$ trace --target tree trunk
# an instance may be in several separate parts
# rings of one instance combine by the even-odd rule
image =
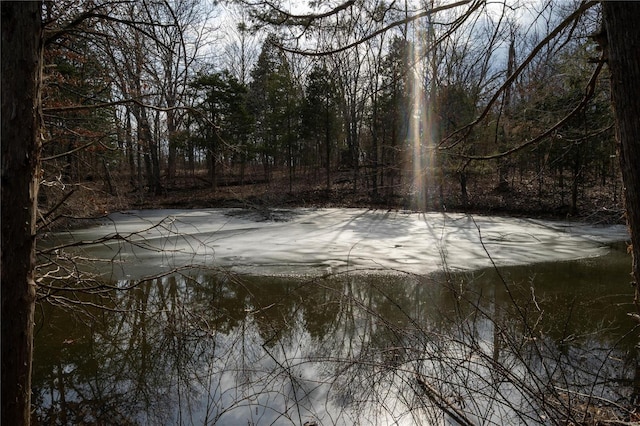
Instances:
[[[171,97],[167,99],[167,106],[169,109],[167,112],[166,121],[168,136],[168,146],[167,169],[167,181],[173,184],[176,176],[177,146],[177,142],[175,140],[175,136],[177,132],[176,119],[176,114],[174,108],[176,103],[174,99]]]
[[[466,209],[468,206],[468,201],[467,180],[467,175],[466,171],[463,170],[459,172],[459,181],[461,189],[461,198],[463,206]]]
[[[640,166],[640,121],[638,117],[640,110],[640,51],[640,2],[602,2],[604,27],[606,38],[605,54],[608,61],[611,77],[611,88],[621,169],[624,186],[627,220],[631,232],[632,252],[633,257],[632,272],[636,286],[636,306],[640,313],[640,292],[636,283],[640,283]]]
[[[1,226],[2,235],[0,268],[1,272],[2,304],[1,323],[2,383],[1,424],[6,425],[28,425],[30,421],[31,387],[31,372],[33,345],[33,329],[35,298],[34,266],[35,262],[35,233],[40,153],[40,131],[41,111],[40,92],[42,61],[41,2],[1,2],[2,45],[1,74],[2,106],[1,112],[2,132],[1,155],[2,159]]]
[[[570,214],[575,217],[578,213],[578,207],[577,205],[579,193],[579,189],[582,177],[582,158],[581,151],[583,148],[579,146],[574,146],[573,165],[573,169],[572,171],[573,175],[572,188],[571,203]]]
[[[325,121],[324,125],[325,129],[325,147],[326,161],[325,165],[326,175],[326,190],[331,191],[331,143],[330,106],[329,99],[325,99]]]
[[[139,108],[138,113],[134,113],[136,120],[138,123],[138,145],[145,147],[144,154],[143,152],[147,179],[147,183],[149,190],[155,195],[160,195],[162,191],[158,153],[158,147],[152,134],[148,118],[144,109]]]
[[[134,153],[133,141],[131,120],[131,116],[129,111],[127,107],[126,113],[126,117],[125,142],[128,161],[129,167],[129,171],[130,181],[134,188],[138,188],[138,185],[134,184],[136,177],[136,167]]]
[[[149,189],[153,189],[154,195],[161,195],[163,190],[161,180],[160,153],[157,135],[151,134],[151,130],[148,126],[146,129],[148,133],[149,139],[149,149],[151,157],[152,165],[152,187]],[[155,124],[155,129],[158,129],[158,124],[159,120],[157,120]]]
[[[167,177],[167,181],[172,185],[176,176],[177,146],[175,139],[177,128],[177,120],[175,107],[177,102],[177,97],[176,95],[178,82],[173,78],[174,53],[171,49],[166,52],[168,56],[164,64],[164,68],[166,76],[165,78],[168,84],[165,95],[167,109],[166,116],[166,122],[168,137]]]

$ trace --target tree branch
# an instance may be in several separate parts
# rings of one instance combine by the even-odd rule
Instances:
[[[599,62],[590,79],[587,85],[586,93],[580,103],[568,114],[554,125],[539,135],[534,138],[504,152],[485,156],[469,156],[461,154],[452,154],[470,160],[488,160],[500,158],[510,155],[532,145],[537,143],[546,138],[565,124],[578,113],[584,109],[590,99],[592,98],[595,91],[596,81],[598,76],[603,68],[604,62]],[[443,147],[442,150],[450,149],[450,147]]]
[[[279,43],[278,47],[286,52],[315,57],[332,55],[344,51],[348,50],[386,32],[391,29],[414,21],[424,17],[430,16],[443,11],[457,8],[464,5],[471,4],[464,16],[468,15],[485,3],[483,0],[462,0],[457,2],[429,9],[411,16],[393,22],[357,40],[353,42],[332,50],[318,51],[313,52],[304,50],[289,48]]]
[[[451,134],[440,142],[439,148],[444,149],[449,149],[461,143],[471,130],[474,127],[488,115],[492,107],[504,92],[515,80],[533,60],[542,49],[565,28],[579,18],[587,10],[599,3],[598,1],[589,1],[582,3],[580,7],[566,18],[537,45],[535,47],[523,62],[505,81],[495,92],[480,115],[472,122]],[[459,138],[450,145],[442,147],[447,141],[460,134],[462,134]],[[562,124],[566,123],[566,119],[562,119]],[[573,110],[570,115],[576,113]],[[555,128],[561,123],[558,123]]]

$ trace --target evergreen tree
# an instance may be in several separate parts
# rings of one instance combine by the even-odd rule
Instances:
[[[400,184],[401,172],[404,160],[411,148],[407,141],[410,125],[409,116],[411,85],[416,83],[410,78],[411,72],[410,63],[412,44],[403,37],[394,37],[391,41],[388,53],[384,60],[381,68],[382,84],[382,92],[379,100],[382,111],[380,115],[382,134],[382,161],[386,178],[389,182],[388,188],[391,196],[396,184]]]
[[[297,155],[297,145],[299,122],[297,113],[300,102],[300,91],[297,84],[293,78],[289,61],[281,50],[277,48],[277,38],[271,34],[265,41],[257,62],[251,72],[252,80],[249,86],[250,109],[255,119],[254,140],[257,148],[261,155],[265,173],[265,179],[269,180],[272,166],[289,165],[290,188],[292,183],[294,159]]]
[[[209,176],[212,187],[217,187],[218,172],[217,167],[225,157],[233,158],[240,154],[242,163],[247,159],[246,145],[251,125],[251,119],[246,106],[246,87],[227,71],[215,73],[199,75],[191,84],[200,100],[198,108],[202,113],[195,118],[199,123],[199,133],[197,137],[199,147],[206,152]]]
[[[313,158],[317,158],[315,166],[320,167],[321,163],[320,158],[325,169],[326,186],[327,190],[331,190],[331,172],[332,156],[335,150],[339,133],[338,107],[339,101],[336,83],[325,65],[315,65],[307,77],[304,104],[302,114],[302,131],[305,138],[310,144],[308,152],[313,154]]]

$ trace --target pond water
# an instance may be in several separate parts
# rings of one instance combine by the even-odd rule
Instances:
[[[37,313],[33,383],[35,419],[44,424],[324,424],[532,424],[595,419],[598,415],[624,419],[640,392],[640,370],[635,346],[639,335],[626,314],[633,310],[629,279],[630,261],[623,244],[613,244],[626,238],[624,227],[593,227],[568,223],[487,217],[356,210],[305,210],[269,211],[224,210],[131,212],[112,216],[98,225],[47,240],[60,266],[74,253],[73,265],[97,274],[88,282],[43,280],[43,298]],[[78,247],[73,242],[97,239],[102,241]]]

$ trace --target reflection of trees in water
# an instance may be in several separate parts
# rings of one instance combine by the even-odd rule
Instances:
[[[590,419],[597,404],[620,416],[625,413],[619,407],[629,402],[631,387],[620,384],[632,378],[634,368],[624,368],[623,361],[636,359],[612,348],[612,341],[587,331],[601,328],[593,318],[588,325],[583,315],[560,308],[553,295],[532,297],[530,282],[515,276],[509,291],[490,273],[464,277],[455,275],[424,277],[403,276],[337,277],[306,279],[252,278],[227,275],[170,276],[142,282],[130,291],[110,291],[107,310],[85,305],[82,314],[44,306],[39,319],[34,376],[35,416],[44,424],[97,423],[180,423],[262,424],[271,422],[297,424],[314,419],[323,424],[376,424],[389,421],[437,424],[451,417],[461,423],[516,423]],[[570,321],[572,314],[581,320],[577,325]]]
[[[121,306],[112,305],[103,309],[93,308],[86,304],[70,313],[57,308],[44,307],[40,317],[37,336],[39,345],[46,346],[46,350],[37,351],[34,362],[36,380],[33,384],[37,419],[44,424],[79,424],[83,423],[122,424],[138,423],[147,417],[152,420],[162,418],[169,414],[171,394],[163,392],[166,385],[161,369],[168,364],[171,353],[156,350],[163,345],[164,335],[151,326],[151,321],[144,311],[152,305],[149,300],[150,292],[155,294],[150,285],[143,284],[134,291],[120,294]],[[91,302],[85,298],[82,302]]]

